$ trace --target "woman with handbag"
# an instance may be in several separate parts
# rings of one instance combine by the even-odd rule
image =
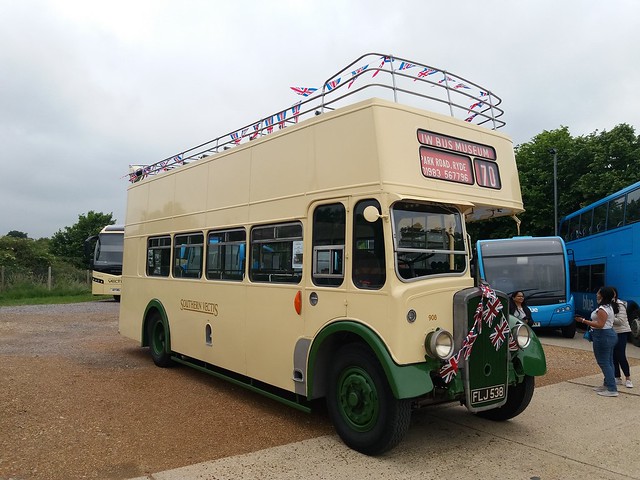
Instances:
[[[613,351],[618,339],[617,335],[613,329],[613,325],[615,314],[618,313],[618,305],[614,298],[614,289],[611,287],[601,287],[596,294],[598,305],[597,309],[593,311],[589,320],[576,315],[576,322],[584,324],[591,328],[594,355],[599,366],[604,376],[604,384],[594,388],[598,395],[608,397],[617,397],[618,393],[614,374],[613,355]]]

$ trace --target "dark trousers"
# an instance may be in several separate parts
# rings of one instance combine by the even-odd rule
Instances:
[[[617,335],[618,339],[613,351],[613,361],[615,376],[617,378],[621,378],[621,374],[620,370],[622,369],[622,374],[623,372],[626,377],[630,377],[630,370],[628,361],[626,357],[626,346],[628,342],[628,338],[629,332],[619,333]]]

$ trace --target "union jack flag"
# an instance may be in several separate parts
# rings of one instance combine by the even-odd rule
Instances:
[[[483,91],[481,91],[479,92],[480,96],[481,97],[488,96],[488,93]]]
[[[416,66],[417,65],[406,62],[402,61],[398,69],[398,71],[407,70]]]
[[[378,66],[379,69],[383,67],[385,63],[390,63],[394,61],[394,59],[389,56],[381,56],[382,61],[379,67]],[[373,78],[378,74],[380,70],[376,70],[373,75],[372,78]]]
[[[494,331],[490,335],[490,341],[497,351],[500,347],[505,340],[507,335],[509,334],[509,330],[508,323],[503,315],[500,323],[496,326]]]
[[[491,326],[495,318],[502,309],[502,304],[498,298],[488,301],[485,309],[482,316],[483,320],[490,326]]]
[[[465,119],[466,122],[470,122],[479,114],[477,113],[473,113],[475,114],[471,115]]]
[[[439,371],[441,377],[445,383],[449,383],[453,378],[456,374],[458,370],[458,360],[457,356],[452,356]]]
[[[182,155],[179,154],[179,155],[174,156],[172,159],[172,163],[175,164],[184,164],[183,160],[182,159]]]
[[[272,116],[267,118],[264,121],[267,128],[267,132],[272,134],[274,122],[274,117]]]
[[[510,338],[508,347],[510,351],[517,351],[519,347],[518,348],[518,344],[515,338],[511,335],[510,334]]]
[[[428,68],[424,68],[422,71],[417,74],[417,78],[415,80],[414,78],[414,83],[417,79],[418,78],[424,78],[430,75],[437,73],[438,71],[434,69]]]
[[[258,137],[261,124],[261,122],[259,122],[253,125],[253,131],[249,138],[251,140],[253,140]]]
[[[454,89],[458,89],[462,88],[469,89],[471,88],[462,83],[458,83],[458,84],[454,86]]]
[[[352,79],[347,87],[350,88],[357,78],[358,74],[359,74],[368,68],[368,64],[362,67],[361,67],[354,71],[352,71]]]
[[[231,134],[230,135],[230,136],[233,141],[236,145],[240,143],[241,139],[239,132],[235,132]]]
[[[317,91],[317,88],[303,87],[290,87],[293,91],[299,95],[306,97],[312,94],[316,91]]]
[[[472,110],[477,107],[481,107],[485,104],[481,101],[479,101],[473,104],[469,107],[468,113],[471,113]]]
[[[454,82],[456,81],[452,78],[448,76],[444,75],[443,78],[437,83],[441,84],[445,82]]]
[[[327,82],[325,86],[326,86],[327,90],[330,91],[336,88],[340,82],[341,80],[341,78],[337,78],[337,79]]]
[[[473,345],[476,340],[479,334],[472,328],[467,335],[463,342],[463,346],[460,352],[464,352],[464,360],[468,360],[472,350]]]
[[[483,297],[489,299],[494,300],[497,298],[494,290],[488,285],[481,284],[480,287],[482,294]]]
[[[292,111],[294,123],[296,123],[298,122],[298,118],[301,106],[301,102],[298,102],[292,106]]]
[[[277,114],[279,129],[281,129],[285,128],[286,112],[286,110]]]

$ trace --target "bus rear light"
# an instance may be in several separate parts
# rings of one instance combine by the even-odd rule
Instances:
[[[428,334],[425,340],[425,348],[428,356],[435,359],[446,360],[452,356],[454,349],[454,342],[453,337],[447,330],[438,329]]]
[[[302,305],[302,295],[301,291],[298,291],[295,296],[294,301],[294,308],[298,315],[301,315]]]
[[[530,328],[526,325],[520,323],[515,326],[512,331],[512,335],[513,335],[516,341],[519,348],[522,349],[526,348],[529,344],[531,340],[531,332]]]

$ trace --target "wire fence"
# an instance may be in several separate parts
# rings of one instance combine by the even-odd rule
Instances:
[[[91,271],[66,266],[62,267],[43,266],[42,268],[30,270],[18,267],[0,265],[0,293],[13,289],[44,288],[50,291],[55,289],[66,288],[91,289]]]

